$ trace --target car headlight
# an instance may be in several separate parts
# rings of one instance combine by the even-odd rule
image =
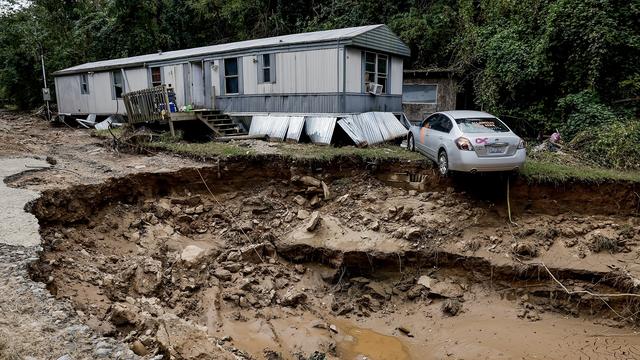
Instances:
[[[525,149],[526,146],[526,142],[524,140],[520,139],[520,142],[518,144],[517,149]]]
[[[470,140],[464,137],[461,137],[457,139],[456,138],[455,142],[458,149],[468,151],[473,151],[474,149],[472,144]]]

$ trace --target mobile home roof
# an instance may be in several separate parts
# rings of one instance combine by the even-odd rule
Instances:
[[[410,56],[410,50],[385,24],[373,25],[304,33],[214,45],[209,46],[150,54],[130,57],[86,63],[54,72],[54,75],[64,75],[92,71],[100,71],[121,68],[141,66],[148,64],[205,58],[224,54],[257,51],[261,49],[272,49],[292,47],[304,45],[314,46],[325,46],[330,44],[349,45],[385,52],[402,56]]]

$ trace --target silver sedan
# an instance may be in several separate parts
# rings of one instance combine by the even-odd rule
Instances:
[[[408,150],[420,152],[437,163],[440,174],[446,176],[450,171],[473,172],[516,171],[523,166],[526,156],[525,142],[513,132],[498,118],[485,112],[475,111],[446,111],[432,114],[419,124],[410,126],[407,140]]]

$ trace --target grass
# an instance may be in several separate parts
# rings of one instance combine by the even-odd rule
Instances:
[[[572,163],[568,164],[563,164],[547,160],[529,158],[521,171],[521,175],[529,181],[540,182],[562,183],[574,181],[593,183],[599,183],[611,181],[617,181],[640,182],[640,171],[626,171]]]
[[[276,145],[281,153],[296,158],[309,159],[330,160],[337,157],[346,156],[356,156],[367,160],[384,159],[417,160],[415,161],[425,160],[425,157],[416,153],[410,152],[398,146],[389,145],[385,145],[363,148],[359,148],[352,146],[336,147],[311,144],[283,144]]]
[[[232,156],[254,155],[257,153],[252,149],[245,147],[238,146],[234,144],[213,142],[201,143],[169,142],[158,141],[147,144],[147,147],[153,149],[164,150],[183,155],[201,157]]]

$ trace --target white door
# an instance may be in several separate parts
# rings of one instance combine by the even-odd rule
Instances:
[[[205,100],[204,77],[202,63],[191,63],[191,69],[190,74],[191,80],[191,97],[190,102],[194,109],[203,108],[205,107]]]

